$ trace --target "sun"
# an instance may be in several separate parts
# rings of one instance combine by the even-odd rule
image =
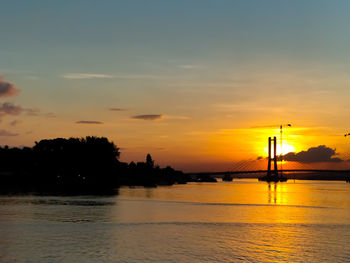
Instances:
[[[294,152],[296,151],[295,147],[287,142],[284,142],[281,150],[281,146],[278,142],[277,145],[277,155],[281,155],[281,152],[284,155],[290,152]],[[268,147],[264,147],[264,152],[267,157],[268,155]],[[271,154],[273,157],[273,147],[272,150]]]
[[[290,152],[295,152],[295,147],[292,145],[287,143],[283,143],[282,147],[282,151],[281,148],[280,144],[277,148],[277,155],[283,154],[284,155]]]

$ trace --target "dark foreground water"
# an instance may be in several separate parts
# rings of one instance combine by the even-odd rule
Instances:
[[[0,197],[0,262],[152,262],[319,262],[350,262],[350,185],[343,182],[298,181],[270,185],[256,180],[237,180],[229,183],[176,185],[171,187],[159,187],[154,189],[134,188],[121,188],[118,196],[108,197],[70,197],[6,196]]]

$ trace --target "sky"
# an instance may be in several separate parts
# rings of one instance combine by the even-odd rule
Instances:
[[[350,2],[346,0],[283,0],[188,0],[166,1],[160,0],[90,1],[86,0],[56,1],[29,1],[3,0],[1,4],[0,29],[0,145],[29,146],[42,139],[61,137],[78,137],[91,135],[108,137],[120,148],[122,161],[142,161],[149,152],[160,166],[169,164],[184,171],[228,170],[241,161],[256,163],[257,157],[266,157],[268,136],[279,136],[279,125],[293,124],[283,128],[284,153],[292,151],[298,153],[314,149],[328,156],[312,162],[298,159],[300,164],[313,164],[324,167],[344,167],[348,166],[350,139],[343,135],[350,131],[348,122],[350,118],[350,77]]]

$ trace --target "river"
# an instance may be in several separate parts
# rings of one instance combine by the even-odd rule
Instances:
[[[239,179],[232,182],[204,183],[194,183],[154,188],[134,188],[122,187],[116,196],[0,196],[0,262],[33,262],[37,263],[80,262],[84,263],[95,262],[289,262],[350,262],[350,185],[344,182],[291,180],[285,183],[269,184],[252,179]]]

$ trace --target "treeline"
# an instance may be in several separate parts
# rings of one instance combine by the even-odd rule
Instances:
[[[35,143],[34,147],[14,148],[4,147],[0,147],[0,193],[25,193],[32,192],[46,194],[54,193],[71,194],[97,193],[104,194],[111,194],[121,185],[153,187],[159,185],[171,185],[177,183],[185,183],[191,179],[180,171],[177,171],[170,167],[162,168],[154,164],[152,157],[148,154],[145,161],[136,163],[132,162],[130,164],[119,161],[120,152],[118,147],[114,143],[103,137],[88,137],[84,138],[72,138],[68,139],[60,138],[40,141]]]

